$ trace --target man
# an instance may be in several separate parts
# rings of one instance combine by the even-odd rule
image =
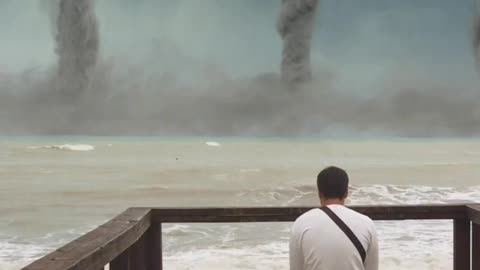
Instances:
[[[348,193],[348,174],[343,170],[336,167],[328,167],[320,172],[317,178],[317,185],[322,208],[313,209],[300,216],[294,223],[290,240],[290,270],[378,270],[378,246],[375,226],[371,219],[344,206]]]

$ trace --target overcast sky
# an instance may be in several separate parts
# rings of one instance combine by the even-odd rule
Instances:
[[[322,0],[319,9],[313,49],[314,66],[328,65],[349,74],[355,79],[355,74],[364,79],[377,76],[383,70],[413,66],[418,69],[437,74],[447,73],[461,79],[470,79],[475,76],[471,44],[472,1],[432,0]],[[102,57],[119,56],[137,61],[151,57],[158,47],[176,48],[177,53],[192,59],[215,63],[233,74],[248,75],[266,72],[277,72],[280,59],[281,44],[274,27],[280,0],[135,0],[97,0],[97,12],[101,29]],[[49,0],[0,0],[0,7],[0,70],[14,71],[51,66],[55,62],[52,23],[41,3]]]

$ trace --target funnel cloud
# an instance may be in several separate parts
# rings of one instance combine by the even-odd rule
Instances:
[[[475,13],[473,23],[473,45],[475,61],[477,66],[477,71],[480,67],[480,9],[478,0],[474,0],[475,6]]]
[[[471,16],[459,23],[442,19],[443,9],[418,9],[418,5],[430,5],[425,1],[383,1],[383,10],[373,10],[381,0],[349,1],[324,1],[317,20],[321,20],[322,28],[314,32],[320,44],[311,45],[317,1],[300,0],[280,1],[228,0],[211,0],[169,1],[151,0],[139,1],[43,0],[37,16],[44,19],[44,33],[38,29],[17,33],[22,27],[13,31],[0,24],[0,28],[6,37],[0,56],[9,59],[7,54],[29,59],[43,53],[33,41],[43,38],[49,53],[44,53],[48,59],[45,65],[26,64],[20,71],[11,71],[8,65],[16,61],[0,61],[0,135],[96,135],[225,136],[367,136],[374,135],[425,137],[446,136],[480,136],[480,93],[472,59]],[[33,1],[4,0],[17,8],[9,10],[32,11]],[[25,22],[27,30],[35,20],[19,11],[17,22]],[[473,45],[478,52],[480,32],[477,26]],[[282,49],[282,73],[275,72]],[[235,68],[243,64],[250,71],[247,75]],[[445,10],[457,7],[452,1],[443,1],[450,5]],[[367,6],[370,2],[368,13],[357,9]],[[29,34],[40,33],[28,42]],[[465,57],[465,62],[454,62],[459,57]],[[278,30],[271,25],[278,18]],[[447,25],[456,32],[446,33]],[[448,44],[439,42],[451,36]],[[345,10],[356,3],[356,10]],[[16,47],[7,45],[14,39]],[[315,53],[310,61],[311,46]],[[247,20],[243,15],[252,10]],[[283,38],[283,44],[278,39],[278,32]],[[280,17],[274,7],[281,8]],[[448,68],[447,74],[440,68]]]
[[[93,0],[60,0],[59,5],[57,23],[56,48],[55,52],[58,56],[58,72],[56,80],[57,87],[61,94],[70,97],[77,97],[82,94],[89,86],[92,71],[97,61],[99,46],[99,35],[97,21],[94,11]]]
[[[277,29],[283,41],[283,46],[281,66],[282,79],[287,83],[291,85],[310,81],[312,78],[310,55],[312,35],[313,31],[316,11],[318,4],[318,0],[282,0],[280,13],[277,25]]]

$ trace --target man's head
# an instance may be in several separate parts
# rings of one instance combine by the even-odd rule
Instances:
[[[319,173],[317,179],[317,186],[320,198],[322,205],[328,204],[328,202],[343,204],[345,200],[348,195],[348,189],[349,181],[348,174],[344,170],[334,166],[326,168]]]

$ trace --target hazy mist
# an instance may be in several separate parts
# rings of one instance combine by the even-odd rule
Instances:
[[[137,0],[83,0],[74,3],[85,4],[75,24],[72,16],[62,16],[58,0],[2,0],[0,8],[0,134],[161,135],[276,136],[317,135],[456,136],[479,136],[480,132],[479,82],[475,67],[479,41],[473,2],[440,0],[409,1],[372,0],[318,1],[311,47],[312,81],[293,91],[284,85],[281,78],[282,54],[282,40],[276,27],[281,9],[281,0],[181,0],[177,1]],[[66,36],[74,31],[80,33],[79,42],[69,43],[75,38]],[[59,90],[58,78],[63,82]]]

